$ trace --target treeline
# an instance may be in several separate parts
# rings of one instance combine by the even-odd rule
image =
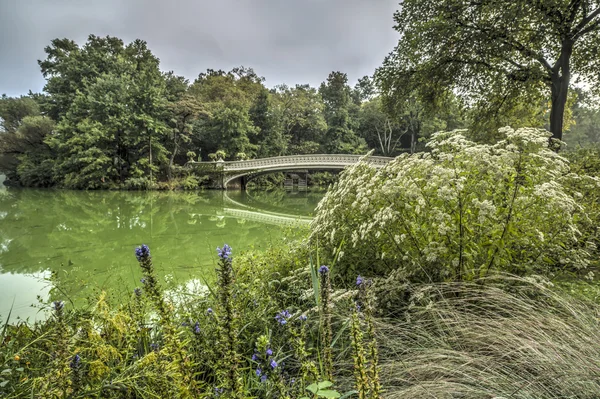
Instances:
[[[546,126],[549,109],[545,100],[513,107],[509,113],[482,113],[480,104],[472,104],[452,91],[430,98],[416,92],[399,98],[387,89],[380,70],[375,79],[365,75],[352,88],[345,73],[333,71],[318,88],[303,83],[292,87],[282,85],[266,88],[264,79],[249,68],[239,67],[227,72],[211,70],[202,73],[192,82],[171,72],[161,72],[159,60],[140,39],[126,45],[120,38],[92,36],[82,47],[68,39],[56,39],[45,49],[46,58],[38,63],[47,82],[42,93],[33,93],[17,98],[3,96],[0,100],[0,174],[5,173],[9,183],[32,187],[57,187],[85,189],[197,188],[205,178],[184,167],[189,160],[242,159],[283,155],[321,153],[342,153],[363,154],[372,148],[377,155],[394,156],[404,151],[414,152],[424,148],[422,141],[436,131],[468,128],[473,139],[486,142],[495,141],[499,126]],[[573,146],[600,141],[600,115],[593,96],[578,89],[572,95],[565,117],[566,141]]]
[[[92,35],[82,47],[68,39],[55,39],[45,50],[47,57],[38,63],[47,81],[42,94],[32,93],[18,98],[2,97],[0,104],[0,173],[5,173],[10,183],[33,187],[55,186],[80,189],[117,188],[145,188],[161,186],[195,188],[201,179],[182,166],[190,160],[210,160],[220,156],[227,160],[295,154],[322,153],[345,153],[362,154],[373,148],[378,154],[389,156],[416,149],[418,137],[435,130],[459,127],[462,122],[458,103],[443,114],[426,116],[419,104],[392,118],[385,111],[372,79],[365,76],[352,88],[345,73],[333,71],[318,88],[303,84],[290,87],[283,85],[267,88],[263,79],[250,68],[238,67],[228,72],[209,69],[192,82],[171,72],[161,72],[158,59],[141,39],[125,45],[122,39]]]

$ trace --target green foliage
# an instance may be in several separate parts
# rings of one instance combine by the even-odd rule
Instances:
[[[468,280],[500,271],[522,274],[535,272],[547,274],[586,269],[595,246],[588,224],[591,219],[579,193],[571,187],[576,181],[596,192],[599,181],[593,178],[583,180],[570,171],[568,161],[549,149],[548,134],[542,130],[505,128],[500,132],[506,137],[495,145],[477,144],[466,139],[460,131],[435,134],[429,143],[430,153],[401,156],[384,168],[376,170],[365,164],[359,164],[347,170],[319,204],[312,226],[312,242],[318,240],[328,254],[342,248],[337,267],[348,280],[357,272],[384,275],[393,272],[410,281]]]
[[[356,126],[351,114],[356,111],[356,106],[352,101],[351,94],[351,90],[347,83],[348,79],[346,74],[339,72],[332,72],[328,77],[326,82],[322,83],[319,90],[325,105],[325,118],[328,125],[328,129],[325,136],[324,145],[325,150],[330,153],[364,153],[366,149],[366,144],[363,139],[357,136],[354,130]]]
[[[247,159],[297,154],[334,153],[365,154],[369,144],[385,155],[394,155],[408,145],[414,153],[418,139],[440,129],[461,127],[458,107],[445,107],[448,115],[427,114],[406,106],[402,108],[383,107],[372,79],[365,75],[352,89],[348,84],[348,77],[343,72],[332,72],[318,89],[307,85],[265,87],[264,80],[250,68],[238,67],[228,72],[208,69],[192,83],[172,72],[161,73],[158,59],[141,39],[126,44],[119,38],[90,35],[83,46],[67,39],[55,39],[45,49],[46,57],[38,63],[46,82],[44,93],[15,98],[1,97],[0,104],[0,171],[8,176],[8,184],[43,187],[56,186],[75,189],[193,189],[198,186],[185,168],[189,161],[229,159]],[[210,173],[204,174],[198,167],[196,174],[201,181],[212,178]],[[24,122],[29,117],[37,117],[37,121]],[[271,183],[282,183],[275,178]]]
[[[410,0],[402,2],[401,9],[395,14],[396,28],[401,37],[396,48],[387,58],[377,74],[381,90],[386,96],[401,99],[409,96],[416,89],[420,98],[435,104],[438,97],[450,91],[460,92],[476,112],[472,120],[495,124],[515,112],[527,123],[539,118],[541,105],[547,101],[552,106],[548,118],[553,137],[561,140],[572,75],[577,74],[587,82],[597,86],[598,59],[592,55],[599,42],[598,4],[594,0],[517,2],[506,0],[496,0],[484,2],[437,0]],[[518,123],[509,122],[520,128]]]

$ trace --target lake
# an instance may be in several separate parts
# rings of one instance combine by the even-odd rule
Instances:
[[[0,186],[0,319],[5,319],[12,308],[11,320],[16,317],[34,319],[43,317],[38,308],[30,306],[40,301],[61,300],[83,307],[103,290],[116,297],[131,293],[134,288],[140,286],[141,273],[134,254],[135,247],[143,243],[149,245],[157,271],[163,285],[189,285],[190,281],[211,281],[217,263],[216,247],[227,243],[233,247],[234,254],[253,249],[261,250],[283,239],[290,238],[307,228],[311,216],[324,191],[299,192],[271,191],[226,192],[222,191],[178,192],[69,191],[22,189],[7,189]]]

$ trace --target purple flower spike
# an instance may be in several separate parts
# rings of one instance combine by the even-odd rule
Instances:
[[[330,270],[328,266],[324,265],[323,265],[318,269],[320,270],[318,270],[320,274],[322,274],[329,273],[329,269]]]
[[[266,355],[267,357],[272,356],[273,352],[270,348],[266,350]]]
[[[219,258],[225,261],[230,259],[232,251],[232,249],[229,245],[225,244],[224,244],[223,248],[217,247],[217,253],[219,257]]]
[[[144,244],[140,245],[142,246],[136,248],[135,250],[135,254],[138,261],[142,261],[144,259],[148,258],[150,255],[150,251],[148,246]]]
[[[287,318],[288,320],[291,316],[291,315],[288,310],[284,310],[280,312],[275,316],[276,321],[281,325],[283,325],[287,324]]]
[[[81,358],[79,354],[76,354],[72,359],[71,363],[70,364],[71,369],[75,370],[79,368],[80,364]]]
[[[277,362],[275,360],[271,360],[270,365],[272,369],[275,369],[277,366]]]
[[[356,280],[356,285],[359,286],[363,284],[364,282],[364,281],[363,277],[359,275]]]

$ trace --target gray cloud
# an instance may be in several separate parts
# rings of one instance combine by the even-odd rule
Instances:
[[[333,70],[345,71],[352,82],[365,75],[370,75],[396,43],[398,35],[393,29],[393,13],[398,7],[398,0],[109,0],[1,0],[0,5],[0,92],[12,95],[25,94],[29,89],[40,92],[44,83],[36,61],[44,58],[44,48],[52,39],[65,37],[83,44],[89,34],[118,36],[128,43],[137,38],[146,40],[150,48],[161,60],[161,70],[171,70],[192,80],[207,68],[228,70],[240,65],[254,68],[259,75],[265,76],[267,85],[306,83],[316,86]]]

